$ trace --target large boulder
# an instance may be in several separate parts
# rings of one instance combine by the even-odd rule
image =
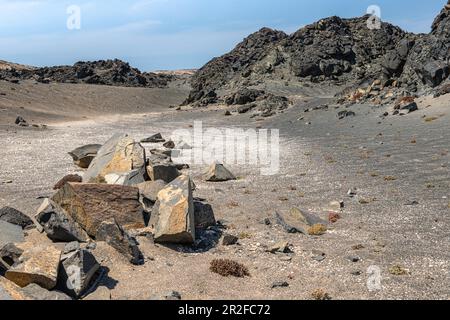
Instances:
[[[51,246],[34,246],[26,249],[21,256],[18,263],[14,265],[6,272],[5,277],[19,286],[23,288],[33,283],[38,285],[46,289],[51,290],[56,286],[58,273],[58,269],[60,261],[61,251],[55,247],[50,245]]]
[[[70,242],[75,241],[82,242],[86,242],[90,239],[88,235],[74,219],[69,215],[55,202],[49,199],[45,199],[38,211],[35,218],[42,227],[49,238],[54,241],[61,242]]]
[[[73,298],[79,298],[89,287],[91,281],[98,270],[99,270],[100,266],[92,253],[85,249],[81,249],[77,243],[74,245],[70,244],[66,245],[63,255],[61,257],[61,261],[58,279],[58,289],[66,293]]]
[[[141,265],[144,261],[143,256],[139,248],[137,240],[133,237],[118,224],[116,220],[110,218],[110,220],[102,222],[98,229],[96,236],[96,240],[105,242],[115,249],[129,260],[132,264],[137,265]]]
[[[91,163],[83,178],[83,182],[94,183],[105,183],[105,176],[109,174],[122,174],[145,167],[146,162],[145,151],[141,145],[126,135],[116,134],[101,147],[97,155]]]
[[[147,171],[148,175],[152,181],[162,180],[168,183],[174,180],[179,176],[180,176],[180,172],[178,171],[177,166],[172,163],[153,163],[148,166],[147,167]]]
[[[217,225],[216,224],[216,220],[215,218],[213,209],[211,205],[200,201],[194,201],[194,215],[195,225],[196,229],[205,229],[209,227]]]
[[[63,293],[56,291],[49,291],[43,288],[36,284],[30,284],[24,288],[18,287],[15,283],[10,281],[5,278],[0,277],[0,301],[10,300],[27,301],[31,300],[42,301],[49,301],[68,300],[72,299]]]
[[[154,238],[156,242],[165,243],[171,243],[190,244],[195,241],[195,228],[194,207],[192,191],[192,184],[189,176],[184,175],[179,177],[170,183],[162,190],[158,194],[158,200],[153,210],[150,223],[154,228]]]
[[[27,229],[32,227],[34,226],[34,222],[25,214],[13,208],[9,207],[4,207],[0,209],[0,221],[4,221],[22,227],[23,229]]]
[[[102,146],[99,144],[90,144],[74,149],[73,151],[69,152],[69,155],[73,158],[74,164],[82,168],[88,168],[92,161],[96,156],[98,152]]]
[[[119,173],[112,173],[108,174],[104,177],[105,181],[107,184],[111,184],[129,186],[133,186],[146,181],[147,174],[146,169],[145,167],[141,167],[140,169],[133,170],[129,172]]]
[[[229,170],[225,168],[223,164],[221,164],[213,163],[208,169],[204,176],[204,180],[206,181],[213,182],[222,182],[232,180],[236,180],[236,178]]]
[[[131,228],[141,228],[145,227],[143,215],[143,208],[139,201],[139,189],[134,187],[117,185],[95,184],[76,184],[68,183],[50,199],[60,206],[67,214],[72,219],[80,225],[91,237],[95,237],[99,227],[102,222],[114,218],[122,226],[126,229]]]
[[[19,226],[7,222],[1,221],[0,222],[0,248],[9,243],[16,243],[23,242],[24,240],[24,234],[23,229]]]

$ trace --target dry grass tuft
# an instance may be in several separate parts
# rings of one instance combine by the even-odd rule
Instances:
[[[327,300],[331,300],[331,298],[329,294],[325,291],[322,289],[317,289],[313,291],[311,295],[314,300],[322,301]]]
[[[309,235],[318,236],[325,234],[327,230],[327,228],[325,225],[321,224],[315,224],[308,229],[308,233]]]
[[[232,260],[226,259],[216,259],[211,262],[210,269],[211,271],[220,275],[226,277],[232,276],[242,278],[250,275],[248,268],[243,265]]]

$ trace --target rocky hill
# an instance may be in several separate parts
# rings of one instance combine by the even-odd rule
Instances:
[[[449,16],[450,0],[433,24],[431,34],[419,35],[408,33],[388,23],[382,23],[379,29],[368,29],[367,22],[370,16],[348,19],[333,17],[324,19],[300,29],[291,35],[265,28],[251,35],[230,52],[209,62],[192,77],[192,91],[184,104],[205,105],[219,101],[225,101],[229,92],[251,87],[255,88],[272,80],[282,82],[286,87],[303,82],[316,83],[330,83],[349,87],[369,84],[376,80],[381,80],[383,84],[395,84],[409,92],[418,92],[441,85],[449,74],[449,41],[450,23]]]
[[[53,82],[64,83],[82,83],[104,85],[110,85],[132,87],[165,87],[168,83],[174,79],[174,75],[150,73],[142,72],[135,68],[133,68],[127,63],[116,59],[114,60],[103,60],[91,62],[78,62],[71,66],[61,66],[37,68],[20,68],[14,67],[14,64],[9,64],[10,68],[0,69],[0,79],[7,80],[27,80],[31,79],[45,83]]]

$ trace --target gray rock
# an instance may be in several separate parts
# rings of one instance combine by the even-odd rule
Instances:
[[[198,229],[205,229],[209,227],[217,225],[216,224],[216,220],[214,214],[214,212],[211,205],[198,201],[194,201],[194,213],[195,227]]]
[[[273,289],[278,288],[284,288],[289,287],[289,283],[285,281],[277,281],[275,282],[271,285],[272,290]]]
[[[104,241],[128,259],[131,263],[135,265],[139,265],[143,264],[144,260],[143,256],[139,248],[137,240],[126,232],[114,219],[102,222],[97,232],[96,239],[98,241]]]
[[[5,245],[11,243],[20,243],[24,241],[24,234],[23,229],[19,226],[4,221],[0,221],[0,248],[1,248]]]
[[[219,164],[215,163],[210,166],[204,176],[204,180],[206,181],[213,182],[222,182],[232,180],[236,180],[236,178],[229,170],[225,168],[223,164]]]
[[[147,173],[151,180],[154,181],[161,180],[167,183],[168,183],[174,180],[181,175],[177,168],[177,166],[171,163],[150,163],[147,167]]]
[[[312,214],[305,211],[302,211],[296,208],[292,208],[289,212],[285,213],[275,213],[275,218],[278,224],[282,226],[285,231],[289,233],[302,233],[308,236],[308,229],[312,226],[316,224],[321,224],[326,226],[328,224],[318,217]]]
[[[96,156],[102,145],[98,144],[90,144],[75,149],[68,153],[73,159],[74,163],[78,166],[82,168],[88,168],[92,161]]]
[[[38,211],[35,218],[42,227],[49,238],[54,241],[61,242],[71,242],[75,241],[80,242],[86,242],[90,239],[86,232],[57,204],[49,199],[45,199]]]
[[[13,208],[9,207],[3,207],[0,211],[0,221],[4,221],[22,227],[23,229],[27,229],[31,227],[34,227],[34,222],[28,216],[21,212]]]
[[[145,166],[140,168],[141,169],[132,170],[128,172],[120,173],[110,173],[104,176],[105,182],[108,184],[114,185],[133,186],[142,183],[146,181],[147,174]]]
[[[147,138],[141,140],[141,143],[162,143],[166,141],[159,132]]]
[[[222,245],[227,246],[236,245],[239,240],[240,239],[236,236],[226,233],[225,233],[222,240]]]
[[[34,284],[29,284],[29,285],[22,289],[21,290],[21,291],[27,298],[31,300],[46,301],[63,301],[72,300],[69,296],[61,292],[57,291],[50,291],[39,286],[40,285]]]
[[[8,244],[1,246],[0,247],[0,269],[2,269],[6,271],[10,269],[13,265],[19,262],[19,258],[22,256],[23,252],[24,251],[13,243],[8,243]]]
[[[89,287],[91,281],[98,270],[99,270],[100,266],[93,255],[87,250],[73,247],[74,242],[66,246],[64,253],[61,257],[57,288],[74,298],[79,298]]]

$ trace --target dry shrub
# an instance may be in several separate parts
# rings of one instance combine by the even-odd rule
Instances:
[[[74,174],[69,174],[71,175],[67,175],[60,180],[56,183],[53,189],[56,190],[58,190],[62,188],[65,184],[69,182],[76,183],[81,183],[82,181],[82,177],[78,175]]]
[[[341,217],[338,213],[334,212],[330,212],[329,215],[329,221],[330,223],[334,223],[338,222],[339,219],[341,219]]]
[[[407,270],[402,267],[398,265],[394,265],[396,266],[392,266],[389,270],[389,273],[393,275],[400,276],[408,275],[410,273]]]
[[[319,301],[327,300],[331,300],[331,298],[329,294],[325,291],[322,289],[317,289],[313,291],[311,295],[314,300],[321,300]]]
[[[250,274],[248,268],[241,264],[231,260],[227,259],[216,259],[211,262],[210,271],[211,269],[211,271],[220,275],[226,277],[232,276],[241,278],[246,276],[250,276]]]

